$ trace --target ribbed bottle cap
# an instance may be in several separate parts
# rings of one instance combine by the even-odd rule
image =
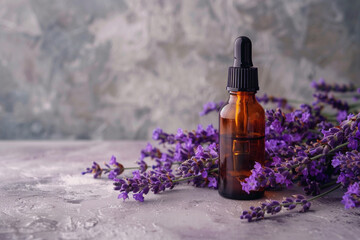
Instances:
[[[259,90],[258,81],[258,71],[256,67],[253,67],[252,58],[252,47],[251,40],[245,36],[241,36],[236,39],[234,45],[234,63],[232,67],[229,67],[228,78],[227,91],[240,91],[255,92]]]

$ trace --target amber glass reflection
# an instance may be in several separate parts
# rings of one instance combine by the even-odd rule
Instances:
[[[219,124],[220,140],[220,159],[219,182],[219,194],[225,197],[235,199],[255,199],[263,196],[264,191],[253,191],[248,194],[242,190],[241,182],[250,175],[256,161],[264,165],[265,157],[265,148],[264,144],[265,130],[265,115],[264,110],[261,105],[257,102],[254,92],[230,92],[228,103],[224,106],[220,112]]]

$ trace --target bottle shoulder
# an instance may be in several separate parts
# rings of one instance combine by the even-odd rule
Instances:
[[[227,102],[222,108],[219,113],[220,117],[224,118],[235,119],[237,114],[241,109],[240,107],[241,103],[232,103]],[[249,116],[253,115],[255,117],[261,118],[265,118],[265,111],[264,109],[259,102],[255,101],[253,101],[247,103],[247,109]]]

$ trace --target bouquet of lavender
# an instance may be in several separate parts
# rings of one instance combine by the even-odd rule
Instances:
[[[310,104],[302,104],[297,108],[291,105],[292,101],[285,99],[264,95],[257,100],[265,104],[277,104],[277,109],[266,110],[266,164],[255,163],[252,173],[242,184],[243,190],[248,192],[262,188],[289,187],[295,184],[302,186],[306,195],[312,195],[311,199],[299,194],[286,198],[282,201],[267,201],[257,207],[251,207],[248,211],[244,211],[240,217],[249,221],[264,219],[265,214],[275,214],[284,209],[291,210],[299,206],[302,213],[308,211],[312,201],[340,188],[345,189],[342,201],[346,209],[360,207],[360,114],[358,110],[359,105],[360,89],[351,84],[345,85],[330,85],[321,80],[311,84],[314,89],[314,102]],[[153,139],[158,142],[158,147],[148,144],[141,152],[136,167],[126,168],[113,157],[103,168],[94,161],[92,168],[88,168],[82,174],[92,173],[95,178],[99,178],[103,174],[107,174],[109,179],[113,180],[115,190],[119,192],[118,198],[124,200],[129,198],[129,193],[137,201],[143,202],[145,197],[150,191],[156,194],[175,187],[183,181],[198,187],[217,188],[218,166],[218,148],[219,138],[217,129],[210,125],[205,129],[200,124],[195,131],[186,131],[179,129],[176,134],[169,134],[158,128],[153,131]],[[205,115],[211,112],[218,112],[224,103],[217,103],[211,102],[204,105],[201,115]],[[130,169],[134,170],[131,177],[121,177],[122,172]],[[338,97],[347,98],[352,97],[354,103],[350,104]],[[148,167],[147,159],[151,160],[152,164]]]

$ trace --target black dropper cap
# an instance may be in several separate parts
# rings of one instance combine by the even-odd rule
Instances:
[[[228,79],[227,90],[230,91],[240,91],[255,92],[259,90],[258,81],[258,72],[256,67],[253,67],[252,58],[252,47],[251,40],[245,36],[241,36],[236,39],[234,45],[234,62],[232,67],[229,67],[228,75]]]

